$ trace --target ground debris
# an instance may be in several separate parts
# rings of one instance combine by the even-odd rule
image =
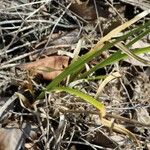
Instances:
[[[96,108],[95,108],[81,99],[65,92],[50,92],[46,91],[45,87],[73,62],[76,62],[79,57],[87,53],[99,40],[102,37],[123,23],[133,18],[135,15],[144,10],[150,9],[150,4],[149,0],[115,0],[111,1],[101,0],[76,0],[72,1],[68,0],[35,0],[4,0],[0,2],[0,150],[12,150],[18,148],[36,150],[48,149],[55,150],[80,150],[85,149],[94,150],[104,149],[108,150],[115,149],[135,149],[137,148],[133,141],[125,135],[117,132],[113,132],[113,125],[120,124],[134,134],[143,148],[149,149],[150,133],[149,123],[150,117],[150,103],[149,105],[150,97],[150,70],[148,66],[132,61],[126,60],[117,62],[104,68],[101,68],[89,75],[88,79],[78,79],[80,73],[88,70],[109,56],[117,50],[115,46],[109,49],[96,58],[94,57],[90,62],[85,64],[85,68],[77,74],[72,73],[77,80],[72,82],[72,78],[63,79],[60,85],[72,87],[81,91],[95,98],[106,106],[107,114],[104,118],[112,122],[112,127],[107,128],[102,125],[102,121]],[[135,44],[132,49],[149,46],[149,37],[147,36]],[[110,74],[114,75],[115,71],[119,73],[118,79],[114,76],[107,84],[102,83]],[[41,91],[45,91],[43,100],[38,98]],[[137,23],[143,23],[150,18],[148,16]],[[127,31],[123,31],[119,34],[123,35]],[[90,78],[93,75],[100,78]],[[103,84],[102,89],[98,89]],[[128,41],[123,42],[128,44]],[[145,58],[145,55],[140,56]]]

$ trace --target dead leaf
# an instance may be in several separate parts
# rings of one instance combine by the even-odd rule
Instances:
[[[21,147],[23,140],[21,143],[22,131],[20,129],[12,128],[1,128],[0,131],[0,150],[12,150],[21,149],[18,147]]]
[[[113,140],[107,135],[100,130],[98,132],[97,131],[93,140],[93,143],[97,145],[102,146],[106,148],[110,148],[114,149],[117,148],[117,143]]]
[[[93,21],[97,19],[96,12],[93,6],[90,6],[86,3],[88,2],[84,2],[80,4],[76,3],[72,3],[69,9],[80,17],[87,21]]]
[[[72,3],[70,7],[68,8],[74,13],[81,19],[81,18],[84,19],[84,20],[92,23],[93,21],[93,24],[95,20],[96,21],[98,16],[104,18],[108,18],[108,17],[110,13],[108,10],[108,8],[105,4],[104,2],[100,1],[101,2],[96,2],[96,3],[95,5],[93,1],[85,0],[87,1],[82,2],[84,1],[77,3],[79,2]]]
[[[28,63],[20,65],[17,67],[25,70],[26,70],[30,72],[32,76],[36,76],[38,74],[42,75],[45,80],[49,80],[53,79],[62,72],[62,70],[68,66],[69,58],[70,57],[62,56],[49,56],[51,57],[47,57],[42,59],[37,60],[33,62]]]
[[[38,128],[34,126],[31,126],[29,122],[27,123],[23,123],[21,127],[18,123],[12,121],[8,123],[5,128],[0,128],[0,150],[17,150],[24,149],[24,145],[27,138],[29,137],[33,139],[35,139],[36,133],[38,133]]]

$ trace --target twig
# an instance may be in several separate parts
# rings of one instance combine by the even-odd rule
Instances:
[[[14,94],[13,96],[9,98],[6,102],[0,109],[0,118],[1,118],[3,114],[7,109],[10,105],[11,104],[17,99],[17,96]]]

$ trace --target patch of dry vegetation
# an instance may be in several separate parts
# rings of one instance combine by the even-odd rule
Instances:
[[[150,149],[150,88],[150,72],[149,63],[150,59],[149,55],[150,43],[149,35],[150,31],[150,25],[148,24],[149,14],[136,19],[133,26],[124,27],[125,31],[121,28],[120,31],[114,29],[134,17],[142,11],[148,12],[150,7],[149,1],[139,1],[139,4],[133,0],[127,1],[121,0],[117,1],[102,0],[104,1],[92,0],[87,1],[79,0],[72,1],[68,0],[15,0],[11,1],[7,0],[0,1],[0,103],[0,150],[32,149],[35,150],[47,149],[54,150],[78,150],[87,149],[91,150],[106,149]],[[116,43],[105,50],[107,50],[88,61],[80,68],[68,73],[69,77],[65,77],[57,84],[71,88],[76,89],[93,98],[96,98],[99,103],[102,102],[106,108],[106,116],[101,116],[94,104],[92,105],[80,98],[86,95],[77,96],[80,93],[73,95],[66,92],[54,91],[49,92],[45,89],[50,82],[55,84],[55,77],[59,74],[70,64],[77,62],[87,54],[101,48],[107,44],[111,44],[116,40],[135,29],[142,24],[146,27],[123,41],[125,43]],[[99,68],[88,74],[88,71],[102,61],[108,58],[118,50],[120,50],[132,57],[130,59],[118,60]],[[146,54],[141,54],[139,60],[133,52],[129,53],[128,49],[136,50],[136,48],[145,48]],[[41,91],[45,91],[43,98],[39,98]],[[112,33],[116,34],[117,31],[119,33],[112,37]],[[139,41],[134,44],[133,39]],[[125,57],[120,51],[120,56]],[[133,58],[137,58],[136,62]],[[86,97],[87,100],[91,98]]]

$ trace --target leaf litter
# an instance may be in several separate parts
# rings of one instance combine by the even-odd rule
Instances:
[[[0,131],[1,135],[0,141],[1,149],[15,149],[16,145],[25,149],[53,149],[57,150],[62,149],[74,150],[89,149],[134,149],[138,148],[133,141],[121,133],[113,132],[113,125],[117,123],[128,129],[131,133],[135,134],[143,149],[149,147],[150,136],[149,123],[149,103],[150,99],[149,95],[150,91],[149,85],[150,79],[147,73],[148,66],[144,67],[131,61],[127,63],[124,61],[103,69],[98,70],[98,75],[108,75],[115,70],[121,72],[121,77],[114,80],[110,80],[100,92],[102,94],[97,94],[97,98],[103,100],[109,114],[107,118],[114,118],[110,115],[122,116],[115,119],[111,119],[112,123],[108,129],[103,126],[96,109],[89,104],[84,102],[79,98],[69,94],[60,92],[45,93],[45,98],[41,100],[36,99],[39,93],[46,85],[47,81],[42,82],[42,80],[38,79],[37,75],[41,74],[44,80],[52,80],[69,65],[71,57],[65,56],[59,56],[58,50],[64,51],[64,54],[72,53],[74,57],[74,50],[78,45],[78,40],[83,37],[85,46],[81,45],[76,54],[80,56],[87,52],[97,42],[100,37],[113,30],[116,26],[121,25],[124,20],[129,20],[139,11],[146,10],[150,5],[148,1],[142,1],[137,4],[134,0],[126,1],[120,0],[119,2],[111,1],[75,1],[70,5],[65,1],[31,1],[27,0],[17,1],[11,1],[5,0],[1,2],[0,11],[0,24],[1,28],[0,49],[0,100],[3,101],[0,107],[1,125]],[[76,83],[75,87],[88,94],[94,97],[98,91],[100,81],[88,80],[82,80],[82,82]],[[28,130],[23,127],[24,122],[35,129],[29,128]],[[128,8],[133,9],[137,9],[137,12],[127,13]],[[87,68],[93,66],[89,62]],[[24,88],[24,83],[29,84]],[[101,58],[93,60],[96,62]],[[17,70],[19,68],[27,71]],[[72,61],[76,61],[77,56]],[[149,44],[147,39],[145,43]],[[64,80],[61,84],[65,84]]]
[[[67,67],[68,65],[69,58],[65,56],[50,56],[52,57],[47,57],[42,59],[36,60],[36,61],[25,64],[23,64],[16,67],[23,69],[27,71],[27,69],[30,73],[30,75],[35,76],[38,74],[42,75],[43,79],[47,80],[51,80],[55,78],[57,75],[61,73],[63,69]]]

